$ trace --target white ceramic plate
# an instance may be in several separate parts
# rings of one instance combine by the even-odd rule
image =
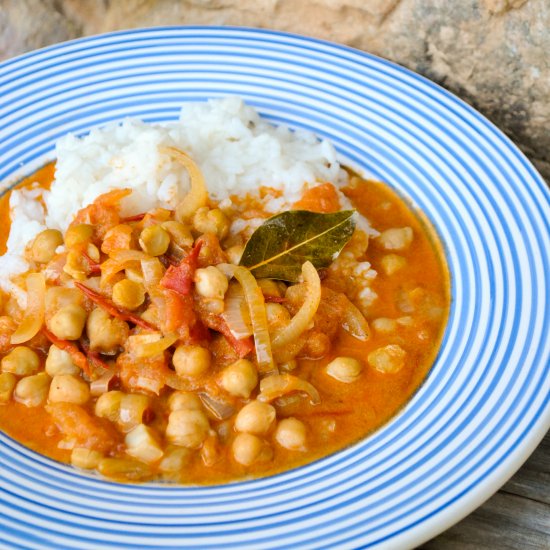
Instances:
[[[6,548],[50,548],[290,548],[411,547],[441,532],[488,498],[522,464],[550,426],[549,192],[541,178],[514,145],[476,111],[434,84],[396,65],[351,49],[306,38],[267,31],[226,28],[163,28],[117,33],[69,42],[24,55],[0,65],[0,181],[13,182],[54,157],[54,140],[70,131],[82,133],[95,126],[131,115],[153,122],[174,119],[182,102],[240,94],[273,122],[308,128],[334,142],[343,158],[394,186],[427,213],[443,240],[452,277],[452,309],[442,349],[426,382],[399,416],[380,430],[353,447],[305,467],[266,479],[217,487],[191,488],[150,485],[117,485],[78,472],[42,457],[0,433],[1,495],[4,515],[0,530]]]

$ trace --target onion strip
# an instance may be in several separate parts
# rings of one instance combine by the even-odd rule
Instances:
[[[90,392],[92,396],[98,396],[109,391],[110,386],[115,376],[114,370],[106,373],[99,378],[91,382],[90,387]]]
[[[189,174],[190,182],[190,190],[176,208],[176,220],[183,221],[192,217],[198,209],[206,205],[208,200],[208,194],[204,178],[198,166],[189,156],[179,149],[172,147],[162,147],[160,151],[167,154],[184,166]]]
[[[238,339],[246,338],[252,335],[253,331],[248,307],[240,285],[231,286],[225,296],[225,306],[224,311],[221,315],[227,324],[234,337]]]
[[[212,396],[206,392],[201,391],[197,394],[206,409],[218,420],[225,420],[235,414],[236,410],[232,404],[219,398]]]
[[[319,276],[316,269],[311,262],[307,261],[302,265],[302,275],[307,288],[305,301],[287,326],[275,335],[272,342],[274,349],[281,349],[295,341],[301,334],[307,330],[317,311],[321,297],[321,284]]]
[[[21,323],[10,339],[10,344],[20,344],[28,341],[34,337],[40,330],[44,321],[45,309],[45,301],[46,285],[44,276],[40,273],[31,273],[26,277],[27,297],[27,303],[25,312]]]
[[[178,340],[178,336],[174,332],[163,337],[160,333],[155,333],[153,334],[149,334],[137,335],[130,337],[138,341],[132,344],[132,352],[137,358],[152,357],[161,354]]]
[[[279,372],[274,362],[271,347],[271,340],[268,329],[264,297],[262,292],[256,280],[249,270],[243,267],[230,264],[224,264],[220,267],[232,274],[242,286],[244,294],[249,310],[254,339],[259,372],[262,374],[271,374]]]
[[[363,342],[368,340],[370,336],[370,329],[367,321],[361,312],[349,299],[342,324],[342,328],[352,336],[358,340]]]
[[[314,386],[310,383],[296,376],[288,374],[280,374],[276,375],[268,376],[261,380],[260,385],[260,393],[257,398],[261,402],[270,402],[292,392],[304,392],[309,396],[311,404],[316,405],[321,402],[320,395]]]

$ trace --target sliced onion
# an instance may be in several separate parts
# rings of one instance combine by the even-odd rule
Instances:
[[[143,252],[135,250],[119,250],[112,252],[109,258],[100,264],[100,268],[102,277],[102,283],[106,284],[111,277],[135,263],[139,262],[150,257]]]
[[[198,166],[189,156],[179,149],[172,147],[164,147],[159,150],[167,154],[182,164],[186,169],[189,175],[190,181],[190,190],[184,198],[176,208],[176,220],[183,221],[193,216],[198,209],[206,205],[208,200],[208,194],[204,178]]]
[[[355,338],[363,342],[368,340],[370,336],[370,329],[367,321],[360,311],[349,299],[342,324],[342,328]]]
[[[99,378],[91,382],[90,387],[90,393],[94,396],[98,396],[103,394],[110,390],[110,385],[116,374],[112,371],[106,373]]]
[[[164,381],[147,377],[142,376],[138,376],[135,382],[135,388],[139,390],[143,390],[159,395],[160,391],[165,385]]]
[[[119,423],[123,431],[127,432],[139,424],[142,423],[145,412],[150,406],[150,399],[146,395],[140,394],[125,394],[121,399],[119,413]]]
[[[224,420],[232,416],[236,411],[235,407],[230,403],[218,397],[214,397],[205,392],[199,392],[198,395],[204,406],[213,416],[219,420]]]
[[[157,257],[146,257],[141,260],[141,265],[145,288],[149,291],[154,287],[158,286],[165,272],[164,266]]]
[[[263,294],[254,277],[249,270],[243,267],[231,265],[233,276],[238,280],[242,287],[248,307],[252,326],[259,372],[263,374],[278,372],[273,359],[271,347],[271,340],[268,329],[264,298]]]
[[[152,257],[142,251],[136,250],[128,250],[118,250],[112,251],[109,255],[112,260],[122,263],[130,262],[132,261],[139,262],[150,258]]]
[[[272,342],[274,349],[280,349],[295,341],[300,335],[308,329],[318,308],[321,297],[321,283],[317,271],[311,262],[307,261],[302,265],[302,273],[304,281],[306,285],[306,296],[304,302],[299,310],[286,327],[276,334]]]
[[[284,395],[294,392],[305,392],[309,396],[311,404],[315,405],[321,402],[319,393],[312,384],[296,376],[288,374],[279,374],[265,377],[260,383],[260,393],[257,399],[264,402],[270,402]]]
[[[196,390],[201,386],[191,379],[185,379],[179,376],[174,372],[170,371],[166,376],[165,380],[165,384],[169,387],[175,390],[182,391],[186,391],[190,392]]]
[[[226,294],[224,311],[221,316],[226,322],[232,334],[238,339],[242,339],[251,336],[253,332],[252,324],[247,304],[241,287],[237,285],[230,288]]]
[[[46,286],[44,276],[40,273],[31,273],[26,277],[27,297],[27,303],[25,312],[21,323],[10,339],[10,344],[20,344],[28,341],[34,337],[38,333],[44,323]]]
[[[178,340],[178,335],[171,333],[163,337],[161,333],[157,332],[151,333],[133,335],[128,338],[128,349],[133,355],[140,358],[151,357],[161,354]]]

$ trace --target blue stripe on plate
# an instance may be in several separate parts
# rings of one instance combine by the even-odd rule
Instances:
[[[548,297],[549,250],[548,189],[522,154],[500,132],[473,109],[430,82],[388,62],[348,48],[276,32],[226,28],[166,28],[117,33],[72,42],[34,52],[0,65],[0,85],[9,104],[3,105],[0,130],[0,179],[13,181],[52,156],[54,140],[68,131],[80,133],[128,114],[153,121],[176,118],[179,102],[231,94],[242,95],[273,121],[312,130],[332,140],[345,160],[387,181],[421,208],[435,225],[443,240],[453,280],[453,305],[442,349],[429,377],[406,408],[381,430],[349,449],[286,474],[221,487],[177,488],[154,485],[121,486],[81,474],[33,453],[1,434],[0,443],[7,507],[6,533],[14,546],[25,537],[36,547],[93,548],[99,539],[102,547],[249,547],[256,548],[412,545],[432,536],[453,522],[453,516],[480,503],[519,466],[550,424],[550,359]]]

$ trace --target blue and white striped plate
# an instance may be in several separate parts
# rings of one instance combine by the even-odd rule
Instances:
[[[530,454],[550,426],[550,311],[549,305],[550,195],[545,183],[517,148],[481,115],[448,92],[399,66],[348,48],[303,37],[252,29],[187,27],[138,30],[78,40],[27,54],[0,65],[0,181],[12,182],[53,158],[55,140],[70,131],[81,133],[97,125],[132,115],[151,122],[175,119],[182,102],[239,94],[274,122],[310,129],[333,140],[343,158],[397,188],[428,215],[443,240],[452,277],[452,308],[442,350],[426,382],[403,411],[382,429],[353,447],[305,467],[265,479],[222,486],[189,488],[149,485],[117,485],[88,476],[40,456],[0,433],[2,517],[0,532],[3,548],[50,548],[294,548],[411,547],[439,533],[479,505],[503,484]]]

